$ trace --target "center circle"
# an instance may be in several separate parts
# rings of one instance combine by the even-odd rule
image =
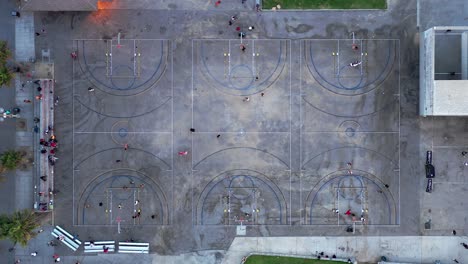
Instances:
[[[112,126],[110,130],[112,139],[116,144],[122,146],[129,143],[132,139],[134,136],[134,132],[132,124],[127,120],[121,120],[116,122],[112,125]]]
[[[120,128],[119,131],[119,136],[122,137],[126,137],[128,134],[128,130],[125,128]]]
[[[236,90],[248,90],[253,87],[252,86],[255,80],[255,77],[252,70],[249,66],[244,64],[240,64],[233,67],[232,68],[229,75],[229,88]]]
[[[345,132],[348,137],[353,137],[355,134],[355,129],[351,127],[347,127],[349,128],[346,128]]]

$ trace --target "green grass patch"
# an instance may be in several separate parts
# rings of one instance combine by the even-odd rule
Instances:
[[[297,258],[289,257],[269,256],[257,255],[253,255],[248,257],[245,263],[246,264],[343,264],[343,262],[324,260],[309,259]]]
[[[279,4],[281,7],[281,9],[386,9],[387,7],[386,0],[262,0],[262,8],[266,10],[276,6]]]

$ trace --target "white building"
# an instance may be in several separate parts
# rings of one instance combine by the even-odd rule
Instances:
[[[468,27],[457,27],[436,27],[428,29],[421,35],[420,50],[420,103],[419,107],[421,116],[468,116]]]

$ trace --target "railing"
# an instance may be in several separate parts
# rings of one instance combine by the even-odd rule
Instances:
[[[149,243],[144,243],[126,242],[119,242],[119,246],[118,251],[120,253],[140,253],[149,254]]]
[[[56,227],[52,232],[51,234],[67,246],[74,251],[76,251],[79,247],[81,245],[81,241],[76,238],[63,229],[59,226],[56,226]]]
[[[85,242],[84,245],[84,253],[103,253],[114,252],[115,250],[115,241],[98,241],[94,242]]]

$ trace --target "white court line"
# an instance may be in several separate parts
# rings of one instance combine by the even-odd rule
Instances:
[[[340,189],[336,190],[337,202],[337,207],[335,209],[339,211],[337,212],[339,212],[340,204],[340,194],[339,196],[340,192],[339,190]],[[335,215],[337,216],[337,225],[340,226],[340,222],[339,213],[337,213],[335,211]]]
[[[340,40],[338,40],[337,43],[337,61],[338,71],[337,76],[340,76],[341,67],[340,66],[340,53],[341,55],[340,48]]]
[[[136,54],[137,56],[136,51],[136,40],[133,40],[133,52],[134,60],[133,58],[134,67],[133,72],[134,70],[134,76],[136,76],[136,63],[137,59]]]
[[[292,225],[292,221],[290,221],[291,217],[292,217],[292,170],[291,172],[292,166],[292,100],[293,102],[292,93],[292,57],[291,59],[292,53],[292,44],[290,39],[286,44],[289,42],[289,81],[290,99],[289,103],[290,117],[290,128],[289,132],[290,144],[289,152],[290,150],[289,157],[290,155],[289,164],[290,169],[291,167],[289,174],[289,186],[290,198],[289,205],[290,203],[289,210],[289,219],[286,216],[286,221],[288,221],[289,220],[289,224]]]
[[[398,135],[399,133],[398,142],[399,142],[398,147],[398,170],[399,168],[398,175],[398,190],[399,194],[398,215],[398,220],[397,224],[400,224],[401,216],[401,97],[398,95],[399,108],[398,123],[399,121],[398,128],[399,128]],[[401,94],[401,73],[400,75],[401,67],[401,51],[400,42],[399,38],[397,42],[398,44],[398,54],[399,59],[398,66],[398,94],[400,94]]]
[[[363,45],[363,41],[361,38],[360,43],[361,50],[360,55],[360,63],[361,61],[360,68],[360,74],[362,77],[363,73],[363,65],[364,67],[363,58],[364,50],[362,49]]]
[[[75,139],[75,106],[74,99],[72,99],[72,152],[72,164],[74,168],[75,166],[75,143],[74,145]],[[75,200],[75,172],[73,169],[72,176],[72,185],[73,189],[72,194],[73,198],[72,203],[73,201],[73,210],[72,215],[73,219],[72,222],[73,226],[74,226],[79,223],[75,223],[75,205],[76,207]],[[73,58],[72,65],[72,94],[75,94],[75,84],[74,86],[75,80],[75,61]],[[72,41],[72,48],[76,42],[76,48],[77,52],[78,50],[78,41]],[[54,217],[52,217],[53,221],[54,223]]]
[[[384,131],[380,132],[376,131],[356,131],[352,133],[359,134],[400,134],[400,132],[394,131]],[[348,132],[342,131],[315,131],[307,132],[307,131],[302,133],[307,134],[321,134],[319,133],[328,134],[343,134]]]
[[[258,78],[258,75],[255,64],[255,57],[257,52],[255,50],[255,41],[252,41],[252,72],[255,76],[252,77],[257,78]]]
[[[302,90],[302,61],[304,57],[305,60],[305,53],[303,57],[303,53],[302,48],[303,43],[305,46],[305,41],[300,41],[300,45],[299,54],[300,58],[299,71],[299,93],[299,101],[300,99],[299,107],[299,124],[300,128],[299,139],[299,168],[302,168],[302,103],[303,99]],[[302,196],[302,180],[303,176],[301,171],[300,173],[299,188],[299,192],[300,198],[299,196],[300,207],[300,211],[302,211],[303,206],[302,201],[303,197]],[[305,210],[304,213],[304,217],[300,215],[301,222],[302,224],[306,224],[307,218],[307,210]]]
[[[112,53],[113,47],[112,49],[113,45],[112,42],[113,42],[111,39],[110,44],[110,54],[109,52],[110,58],[110,76],[114,75],[113,74],[113,57]]]
[[[74,132],[74,134],[120,134],[120,132],[115,132],[107,131],[109,132],[101,131],[103,132],[95,131],[77,131],[79,132]],[[149,131],[147,132],[125,132],[128,134],[170,134],[174,132],[162,131],[157,131],[153,132]]]
[[[195,38],[191,40],[202,41],[218,41],[222,42],[231,41],[239,41],[239,38],[227,39],[209,38],[202,39],[198,38]],[[280,41],[285,39],[251,39],[249,40],[256,41]]]
[[[434,145],[432,142],[432,147],[433,149],[437,148],[442,149],[455,149],[468,148],[468,145],[451,146],[445,145]]]
[[[171,172],[172,184],[172,207],[173,209],[175,204],[174,185],[174,171],[173,173],[174,168],[174,72],[173,68],[174,64],[174,53],[173,55],[174,47],[174,42],[170,40],[171,46],[171,52],[170,50],[171,58],[171,107],[172,111],[171,115],[171,138],[172,142],[171,147],[171,152],[173,155],[171,155],[171,168],[172,174]],[[170,216],[170,223],[172,226],[174,219],[174,215],[172,212]]]
[[[351,39],[340,39],[334,38],[336,39],[305,39],[303,40],[312,41],[325,41],[336,40],[340,41],[340,40],[344,41],[349,40]],[[380,39],[370,39],[362,38],[360,40],[373,41],[377,41],[388,40],[395,41],[399,40],[398,41],[400,40],[395,38],[394,39],[390,38],[386,39],[388,38]]]
[[[262,134],[260,133],[267,134],[290,134],[290,132],[280,132],[262,131],[249,131],[251,132],[245,131],[225,131],[221,132],[217,131],[200,131],[198,132],[190,132],[193,134],[241,134],[239,133],[246,134]]]
[[[191,162],[191,184],[190,182],[191,188],[191,205],[192,209],[191,213],[192,219],[192,226],[196,225],[197,224],[194,220],[194,213],[195,215],[194,208],[194,185],[193,164],[193,150],[194,152],[193,143],[193,135],[191,135],[191,149],[192,153]],[[191,112],[192,119],[191,121],[192,125],[192,129],[194,126],[194,41],[192,38],[192,84],[191,95],[192,107],[191,105],[192,113]]]
[[[229,39],[228,44],[228,76],[231,76],[231,42]]]
[[[191,40],[202,41],[227,41],[234,40],[232,41],[240,40],[235,38],[233,39],[227,39],[209,38],[205,38],[203,39],[199,38],[195,38]],[[339,38],[331,38],[327,39],[302,39],[305,41],[325,41],[336,40],[334,41],[341,40],[349,40],[351,39]],[[370,38],[372,39],[366,38],[361,38],[360,40],[372,41],[376,41],[389,40],[396,41],[400,39],[394,38],[386,38],[380,39]],[[251,40],[258,41],[280,41],[284,39],[253,39]],[[102,41],[104,39],[90,39],[93,40],[100,40]],[[147,39],[150,40],[154,40],[152,39]]]
[[[112,210],[113,198],[112,190],[109,190],[110,194],[109,209],[110,207],[109,211],[110,217],[109,216],[110,223],[108,223],[112,225],[113,214]]]
[[[112,41],[112,39],[72,39],[75,41],[104,41],[102,40]],[[168,39],[123,39],[126,41],[136,40],[141,41],[139,40],[144,41],[152,41],[156,40],[160,41],[163,40],[161,41],[170,40]]]

